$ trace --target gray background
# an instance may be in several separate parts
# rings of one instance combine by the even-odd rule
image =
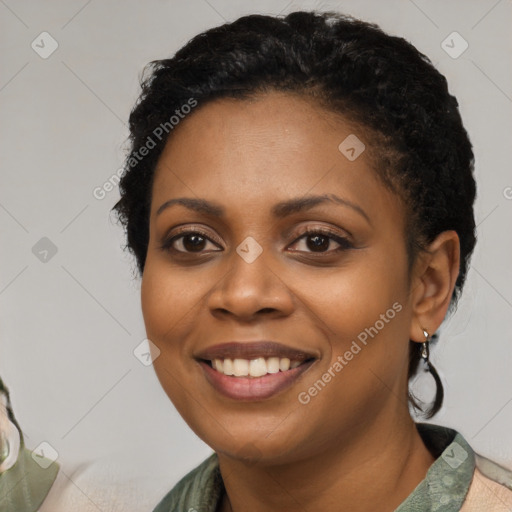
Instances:
[[[116,189],[100,201],[92,194],[116,173],[123,160],[129,112],[138,94],[138,76],[144,65],[152,59],[168,57],[196,33],[249,12],[283,13],[302,8],[335,9],[380,24],[384,30],[407,38],[447,76],[451,91],[457,96],[476,154],[478,244],[471,265],[466,289],[456,314],[445,323],[440,345],[432,352],[446,388],[445,406],[432,422],[457,428],[478,451],[512,468],[512,275],[509,257],[512,253],[512,177],[509,164],[512,132],[511,37],[512,6],[510,1],[363,1],[317,2],[197,0],[186,1],[1,1],[2,74],[0,81],[1,124],[0,253],[0,373],[12,391],[14,407],[31,449],[46,440],[57,450],[61,463],[114,458],[127,461],[125,468],[150,478],[153,474],[165,479],[155,496],[207,456],[211,450],[188,429],[159,386],[151,366],[143,366],[132,352],[145,337],[139,298],[140,285],[130,256],[122,251],[123,234],[108,212],[119,197]],[[50,33],[60,46],[44,60],[30,46],[44,30]],[[455,60],[440,45],[455,30],[470,44],[467,50]],[[48,241],[38,242],[46,236],[58,250],[41,261]]]

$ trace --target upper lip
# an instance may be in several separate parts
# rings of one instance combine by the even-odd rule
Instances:
[[[314,354],[303,350],[294,348],[272,341],[263,340],[248,342],[232,341],[212,346],[205,349],[197,353],[196,358],[210,361],[216,359],[250,359],[275,357],[286,358],[297,361],[303,361],[307,359],[316,358]]]

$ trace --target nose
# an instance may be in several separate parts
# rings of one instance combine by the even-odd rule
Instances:
[[[229,269],[221,280],[217,282],[208,299],[208,304],[212,315],[221,318],[231,317],[243,322],[250,322],[263,317],[279,318],[290,315],[294,308],[293,294],[287,285],[280,277],[277,265],[271,265],[271,257],[266,257],[265,250],[257,259],[251,262],[246,261],[234,251],[228,263]]]

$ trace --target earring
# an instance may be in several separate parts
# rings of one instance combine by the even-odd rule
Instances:
[[[425,336],[425,340],[422,344],[422,348],[421,355],[422,358],[428,365],[429,361],[429,335],[427,330],[423,328],[423,335]]]
[[[444,396],[444,391],[440,377],[436,369],[430,361],[429,354],[429,344],[431,340],[437,341],[437,333],[434,333],[431,337],[426,329],[422,328],[425,339],[422,343],[421,352],[421,358],[424,362],[424,371],[432,376],[436,385],[436,395],[434,401],[431,405],[428,410],[424,412],[426,419],[430,419],[440,408],[443,402]]]

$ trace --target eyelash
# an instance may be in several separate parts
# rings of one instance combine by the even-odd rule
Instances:
[[[307,228],[295,239],[292,245],[302,239],[312,235],[322,235],[334,241],[340,245],[338,248],[322,252],[306,251],[311,254],[322,255],[336,253],[353,248],[353,246],[350,241],[346,238],[325,228]],[[172,237],[165,240],[160,247],[163,251],[171,251],[177,254],[201,254],[202,250],[197,252],[176,250],[172,246],[175,241],[183,238],[188,235],[198,235],[214,244],[217,243],[211,239],[210,235],[206,233],[199,228],[188,228],[180,231]],[[300,251],[294,250],[293,252],[301,253],[305,251]]]

